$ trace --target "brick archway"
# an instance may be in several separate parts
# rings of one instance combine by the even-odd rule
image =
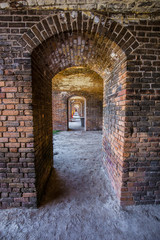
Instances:
[[[159,79],[158,58],[158,46],[154,44],[154,57],[153,50],[138,37],[139,31],[150,31],[151,27],[135,26],[132,32],[126,27],[103,15],[87,12],[75,12],[59,11],[55,14],[44,17],[35,24],[31,24],[22,36],[16,36],[11,44],[12,56],[16,56],[14,62],[14,69],[4,69],[4,81],[7,77],[11,81],[6,87],[2,87],[2,96],[5,100],[5,104],[10,104],[8,109],[2,110],[3,122],[7,120],[2,131],[6,131],[3,135],[5,146],[8,150],[2,154],[5,171],[4,177],[8,192],[5,198],[1,202],[1,207],[36,206],[39,201],[52,167],[52,124],[50,112],[51,108],[51,80],[55,74],[68,67],[75,66],[87,67],[98,73],[104,79],[104,116],[103,137],[104,161],[110,175],[111,180],[122,205],[159,202],[159,194],[157,190],[159,165],[157,161],[158,155],[156,155],[159,144],[159,129],[152,125],[153,119],[157,114],[159,92],[157,83]],[[145,59],[154,65],[149,71]],[[150,198],[150,185],[154,185],[154,192]],[[14,110],[9,109],[11,103],[15,104]],[[154,177],[151,171],[154,165]],[[148,99],[146,107],[144,102]],[[31,70],[31,58],[32,60],[32,73]],[[15,132],[11,133],[13,127]],[[11,90],[9,84],[13,87]]]
[[[72,95],[68,97],[67,101],[68,107],[67,111],[68,117],[68,130],[70,130],[69,122],[73,119],[74,109],[74,105],[77,104],[79,105],[79,109],[77,109],[78,114],[80,118],[83,118],[83,121],[81,121],[81,128],[82,126],[84,131],[85,130],[86,132],[87,126],[87,112],[86,114],[87,101],[85,97],[81,95]],[[71,103],[71,100],[75,100],[74,103]]]
[[[78,96],[84,96],[87,100],[87,126],[86,130],[94,131],[95,130],[102,130],[102,116],[103,94],[103,79],[94,71],[86,67],[82,66],[78,66],[74,67],[71,67],[59,72],[60,73],[56,74],[52,80],[52,112],[53,126],[53,130],[67,130],[67,125],[68,120],[67,111],[67,104],[68,98],[75,95]]]
[[[36,171],[36,175],[38,199],[40,199],[46,182],[52,167],[52,134],[51,117],[48,113],[51,108],[51,79],[59,72],[69,67],[77,66],[81,66],[89,68],[100,75],[104,81],[104,136],[103,136],[105,156],[104,161],[109,171],[111,180],[119,199],[121,196],[121,190],[123,182],[123,171],[124,151],[125,121],[123,116],[125,116],[126,82],[127,73],[126,69],[127,61],[127,57],[140,45],[135,38],[128,30],[117,23],[101,16],[88,16],[82,12],[73,12],[71,13],[62,13],[48,17],[32,27],[28,32],[23,35],[23,45],[32,55],[32,71],[33,101],[34,131],[35,143],[37,147],[35,151]],[[120,126],[120,122],[124,122],[124,126]],[[118,107],[116,106],[118,101]]]
[[[111,19],[102,15],[88,12],[79,11],[65,12],[66,11],[58,13],[60,14],[51,15],[43,19],[39,22],[31,27],[22,37],[20,41],[21,45],[25,48],[31,53],[38,45],[42,43],[49,38],[55,35],[62,35],[67,32],[71,34],[74,32],[84,34],[89,34],[91,38],[94,38],[97,33],[99,37],[107,37],[111,41],[110,45],[114,42],[124,51],[127,56],[132,53],[139,45],[139,43],[133,34],[126,28],[122,26],[118,23]]]

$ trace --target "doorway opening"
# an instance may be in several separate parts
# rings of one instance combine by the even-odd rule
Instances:
[[[130,177],[126,180],[129,165],[125,164],[130,156],[130,149],[125,152],[126,146],[125,144],[131,136],[130,129],[133,130],[132,123],[128,124],[129,118],[127,114],[130,114],[128,102],[128,91],[127,87],[129,83],[127,78],[128,74],[127,57],[138,44],[133,36],[124,28],[115,22],[106,20],[107,26],[100,18],[98,23],[95,15],[92,35],[90,28],[84,32],[79,29],[70,31],[70,23],[68,26],[68,31],[61,31],[60,27],[61,23],[51,29],[58,29],[57,34],[50,34],[45,41],[41,41],[41,44],[32,47],[32,91],[34,146],[34,155],[36,178],[36,188],[38,201],[40,199],[46,182],[48,178],[53,165],[53,160],[52,129],[67,131],[68,113],[65,109],[68,104],[67,99],[72,96],[85,96],[87,103],[86,113],[87,117],[86,130],[89,131],[103,129],[103,149],[104,155],[103,160],[114,188],[120,201],[128,202],[131,194],[128,191],[128,184]],[[122,197],[122,187],[126,187],[128,199]],[[124,42],[123,35],[130,39],[123,48]],[[88,26],[90,26],[90,19],[86,15],[82,13],[84,19],[88,18]],[[75,20],[71,14],[70,17],[74,27]],[[52,113],[56,118],[52,122]],[[61,118],[65,124],[59,124]],[[126,49],[133,43],[133,48]],[[60,19],[57,16],[56,23]],[[103,110],[103,122],[102,119],[102,108]],[[126,169],[127,174],[123,174]],[[86,21],[83,25],[86,26]]]
[[[103,103],[103,79],[94,71],[87,67],[81,66],[73,66],[65,69],[61,71],[52,78],[52,120],[53,130],[56,131],[80,130],[93,131],[102,130]]]
[[[76,131],[81,130],[86,130],[86,99],[83,97],[77,96],[73,96],[68,99],[68,130]]]

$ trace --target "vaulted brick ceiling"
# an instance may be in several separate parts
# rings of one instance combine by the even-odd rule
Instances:
[[[56,37],[52,37],[45,42],[41,45],[40,45],[34,50],[32,54],[33,58],[33,62],[37,62],[42,65],[46,64],[49,68],[53,77],[59,72],[64,69],[69,67],[78,66],[88,67],[92,70],[97,72],[102,78],[110,74],[113,68],[121,62],[125,60],[125,55],[118,45],[111,41],[106,37],[101,37],[98,35],[88,35],[87,33],[82,36],[82,34],[73,34],[71,35],[67,33]]]
[[[64,92],[71,91],[81,91],[90,92],[98,94],[102,94],[103,88],[103,81],[101,77],[95,72],[85,67],[72,67],[64,70],[59,73],[53,78],[52,85],[52,89],[58,91],[66,91]]]
[[[160,11],[160,1],[158,0],[105,0],[98,0],[100,1],[94,0],[79,0],[81,1],[75,0],[22,0],[0,0],[0,8],[20,8],[24,7],[31,8],[35,8],[40,9],[38,8],[61,9],[65,9],[71,10],[69,9],[88,10],[97,10],[110,12],[115,13],[119,12],[122,13],[128,12],[133,13],[150,13],[154,12],[155,13],[159,11]]]

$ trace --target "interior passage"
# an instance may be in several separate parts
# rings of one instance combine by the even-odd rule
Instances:
[[[76,131],[77,130],[84,130],[84,126],[81,124],[83,124],[81,118],[78,113],[79,112],[75,112],[73,115],[72,119],[70,119],[69,124],[69,130],[75,131],[74,130]]]
[[[85,130],[86,128],[86,99],[82,97],[76,96],[72,97],[71,97],[68,102],[68,130],[76,131],[79,130]]]
[[[41,203],[41,199],[44,194],[45,187],[53,167],[53,131],[68,131],[68,99],[73,96],[80,96],[86,99],[85,131],[96,131],[103,130],[103,148],[104,154],[103,161],[111,182],[121,206],[149,204],[160,204],[160,69],[160,21],[158,13],[159,3],[155,0],[153,4],[144,0],[114,1],[119,3],[119,9],[117,4],[111,4],[111,9],[106,0],[104,6],[95,1],[84,0],[86,4],[82,6],[78,0],[78,4],[68,4],[69,1],[56,1],[57,2],[67,2],[56,9],[54,2],[51,9],[48,4],[55,1],[46,0],[41,1],[1,0],[0,5],[1,12],[0,23],[0,107],[0,208],[23,207],[38,207]],[[38,1],[41,7],[36,8]],[[127,11],[124,6],[130,6]],[[87,2],[95,2],[91,4]]]
[[[55,168],[49,181],[43,201],[43,205],[38,209],[15,209],[2,210],[0,213],[0,238],[4,240],[18,239],[22,240],[26,239],[31,240],[35,239],[48,240],[111,240],[125,240],[146,239],[148,240],[159,239],[160,206],[133,206],[122,209],[117,203],[116,197],[113,192],[106,174],[103,170],[101,158],[102,158],[101,147],[102,135],[100,131],[65,131],[54,135],[54,164]]]

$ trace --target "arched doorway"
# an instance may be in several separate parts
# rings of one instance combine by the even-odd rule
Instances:
[[[103,105],[103,81],[102,77],[94,71],[87,67],[81,66],[70,67],[65,69],[61,71],[52,78],[52,114],[53,130],[56,131],[56,130],[67,131],[69,126],[68,127],[68,123],[69,119],[76,120],[72,118],[72,114],[68,115],[68,110],[72,108],[68,105],[68,100],[74,96],[83,97],[76,100],[82,111],[81,105],[82,107],[85,102],[81,99],[85,99],[86,104],[85,105],[85,110],[87,118],[86,118],[86,123],[84,122],[86,131],[91,131],[102,130]],[[79,121],[72,121],[71,125],[77,125]],[[83,119],[85,113],[79,113]],[[79,128],[80,126],[80,120],[79,122]],[[81,130],[84,128],[82,126]]]
[[[36,154],[37,163],[41,162],[43,165],[43,171],[38,169],[42,166],[37,164],[37,186],[39,195],[39,199],[43,191],[44,185],[49,175],[49,171],[52,167],[51,163],[52,161],[50,153],[52,148],[52,134],[52,119],[49,113],[47,112],[52,111],[52,103],[51,99],[52,95],[52,79],[58,73],[70,67],[86,67],[101,76],[104,82],[103,117],[103,137],[104,159],[104,163],[107,167],[111,180],[120,200],[121,193],[123,170],[122,166],[124,159],[124,143],[125,125],[121,126],[121,122],[125,113],[125,105],[123,105],[126,95],[125,89],[126,87],[126,53],[113,41],[112,41],[107,37],[101,36],[97,33],[94,37],[87,32],[84,34],[73,31],[71,34],[67,32],[58,35],[54,35],[49,38],[43,43],[33,50],[32,54],[33,78],[33,93],[34,113],[37,117],[34,117],[34,132],[37,148]],[[99,45],[104,44],[106,50]],[[46,116],[43,120],[42,115]],[[118,96],[122,93],[122,97]],[[38,140],[41,139],[41,144]],[[78,49],[80,45],[80,52]],[[92,120],[90,122],[92,126]],[[93,113],[95,112],[93,108]]]
[[[76,131],[77,130],[86,130],[86,99],[83,97],[77,96],[73,96],[68,99],[68,130]]]
[[[107,17],[94,15],[93,17],[83,12],[74,12],[71,16],[68,12],[60,17],[54,15],[43,20],[43,26],[37,25],[32,29],[34,34],[30,39],[30,32],[24,34],[23,41],[24,46],[32,53],[32,57],[33,107],[34,124],[35,154],[36,170],[37,174],[36,178],[37,184],[36,189],[39,199],[42,193],[45,183],[49,175],[50,170],[52,166],[52,135],[49,133],[52,132],[52,122],[50,114],[46,114],[51,110],[51,79],[59,72],[68,67],[77,66],[84,66],[89,68],[96,72],[103,78],[104,82],[103,119],[103,138],[104,162],[108,170],[109,175],[116,192],[119,200],[125,204],[133,204],[135,200],[134,195],[128,184],[134,177],[129,173],[127,161],[130,161],[131,154],[125,143],[128,142],[127,135],[132,140],[133,127],[131,121],[131,126],[129,130],[127,124],[129,120],[127,116],[129,112],[129,106],[126,101],[129,93],[126,88],[132,79],[127,80],[128,70],[127,70],[129,58],[135,49],[140,45],[131,32],[116,22],[108,19]],[[44,171],[38,170],[43,167]],[[41,138],[41,142],[37,141]],[[126,170],[127,174],[123,174]]]

